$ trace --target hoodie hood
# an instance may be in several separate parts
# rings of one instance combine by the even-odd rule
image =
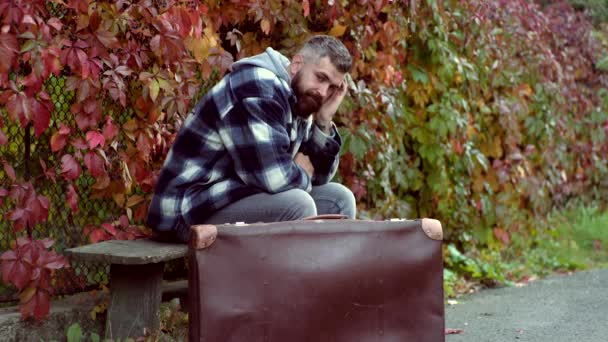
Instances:
[[[290,63],[289,59],[280,53],[270,47],[268,47],[263,53],[242,59],[232,64],[232,72],[247,66],[255,66],[264,68],[269,70],[276,74],[280,78],[290,84],[290,77],[288,73],[287,68]]]

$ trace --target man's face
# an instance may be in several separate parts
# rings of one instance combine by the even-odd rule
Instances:
[[[319,59],[308,62],[302,60],[298,66],[299,69],[292,78],[291,86],[297,98],[296,114],[301,117],[305,118],[318,111],[325,102],[338,90],[344,79],[344,74],[337,70],[328,57],[324,57]]]

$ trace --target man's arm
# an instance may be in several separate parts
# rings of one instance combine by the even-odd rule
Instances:
[[[315,124],[312,131],[312,135],[310,139],[304,143],[300,150],[304,154],[308,155],[315,169],[313,180],[314,185],[324,184],[330,181],[337,171],[339,160],[339,152],[341,144],[341,139],[332,120],[347,91],[347,85],[345,80],[341,85],[328,97],[314,117]]]
[[[253,97],[240,100],[222,122],[220,129],[220,136],[229,153],[234,165],[236,173],[244,183],[258,188],[269,193],[275,193],[295,188],[309,190],[311,186],[310,176],[303,168],[296,164],[289,153],[290,141],[284,122],[286,109],[273,99]]]

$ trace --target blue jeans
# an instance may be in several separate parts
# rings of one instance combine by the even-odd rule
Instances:
[[[351,190],[338,183],[328,183],[320,186],[313,186],[310,193],[300,189],[294,189],[274,194],[261,193],[246,197],[221,209],[208,218],[203,224],[220,224],[240,222],[248,223],[285,221],[296,220],[311,216],[325,214],[343,214],[354,220],[356,213],[356,205],[355,198]],[[179,240],[188,241],[189,229],[183,229],[177,233]]]

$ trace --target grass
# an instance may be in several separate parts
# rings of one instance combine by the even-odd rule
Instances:
[[[553,236],[561,243],[555,247],[563,247],[552,251],[560,257],[582,265],[587,268],[599,268],[608,267],[608,211],[602,210],[595,204],[586,205],[582,204],[577,204],[553,214],[549,218],[551,228],[554,232]]]
[[[479,245],[471,244],[459,249],[454,244],[447,244],[445,250],[444,290],[447,298],[456,297],[486,287],[521,284],[556,273],[562,273],[594,268],[608,267],[608,211],[595,204],[576,202],[553,212],[526,233],[513,233],[509,244],[503,243],[493,237],[487,245]]]

